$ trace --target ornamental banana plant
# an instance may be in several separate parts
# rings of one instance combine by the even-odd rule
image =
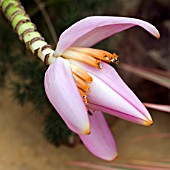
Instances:
[[[102,40],[131,27],[136,26],[140,26],[158,39],[160,36],[158,31],[154,26],[147,22],[139,19],[124,17],[96,16],[88,17],[77,22],[67,29],[61,34],[55,50],[52,49],[37,30],[35,25],[33,24],[18,0],[2,0],[2,9],[5,16],[11,23],[13,28],[18,34],[20,38],[32,52],[35,56],[39,57],[44,63],[50,65],[45,74],[44,82],[46,93],[51,103],[58,112],[69,128],[74,132],[79,135],[82,141],[89,150],[98,157],[105,160],[114,160],[117,156],[117,148],[113,137],[104,117],[102,111],[123,119],[136,123],[148,126],[152,124],[152,119],[145,107],[119,76],[113,67],[110,66],[109,63],[118,63],[118,57],[115,53],[111,53],[100,49],[89,48]]]

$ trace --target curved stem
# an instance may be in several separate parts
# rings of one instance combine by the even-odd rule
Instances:
[[[48,44],[37,30],[36,26],[31,21],[24,8],[21,4],[19,0],[1,0],[2,6],[2,10],[6,18],[8,19],[12,26],[19,36],[20,40],[24,42],[26,45],[32,52],[35,56],[39,58],[46,64],[52,64],[55,60],[56,58],[53,56],[54,50],[52,50],[51,46]]]

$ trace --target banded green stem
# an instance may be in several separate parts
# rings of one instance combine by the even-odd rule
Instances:
[[[19,36],[20,40],[24,42],[26,45],[32,52],[35,56],[40,58],[46,65],[51,64],[55,61],[56,57],[53,56],[54,50],[52,50],[51,45],[47,44],[47,43],[41,35],[37,30],[36,26],[31,21],[31,20],[28,15],[27,15],[25,10],[21,4],[19,0],[1,0],[2,6],[2,10],[6,18],[8,19],[12,26]]]

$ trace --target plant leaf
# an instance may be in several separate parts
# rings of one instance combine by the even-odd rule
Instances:
[[[130,72],[139,76],[146,79],[154,82],[158,84],[168,88],[170,89],[170,73],[166,71],[155,69],[144,67],[140,67],[140,68],[135,66],[131,66],[126,64],[120,64],[120,68]]]
[[[154,104],[152,103],[144,103],[145,106],[149,108],[162,111],[166,112],[170,112],[170,105]]]
[[[69,164],[73,166],[85,168],[97,170],[121,170],[125,169],[134,170],[168,170],[170,166],[170,164],[162,162],[155,162],[157,161],[153,162],[147,161],[133,160],[133,163],[128,164],[116,163],[105,163],[105,165],[97,164],[98,163],[82,162],[70,162]]]

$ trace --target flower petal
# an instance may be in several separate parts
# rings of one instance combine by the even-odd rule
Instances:
[[[117,150],[115,142],[111,132],[103,115],[100,111],[90,111],[92,112],[92,116],[89,116],[91,128],[91,133],[88,135],[79,135],[81,139],[87,148],[96,156],[102,159],[107,160],[112,160],[116,158],[117,156]]]
[[[151,24],[145,21],[139,19],[124,17],[120,17],[100,16],[95,16],[91,17],[88,17],[77,22],[63,32],[60,37],[57,46],[55,53],[56,56],[63,53],[65,50],[71,46],[84,47],[90,47],[94,45],[104,39],[124,30],[137,25],[138,26],[142,27],[154,36],[158,38],[160,37],[160,35],[157,29]]]
[[[89,134],[90,132],[90,128],[88,116],[84,103],[81,97],[77,87],[74,81],[70,67],[70,63],[66,60],[62,59],[60,57],[56,59],[55,63],[49,66],[49,67],[45,74],[45,90],[48,97],[50,101],[54,107],[58,112],[65,122],[70,129],[76,133],[80,134]]]
[[[106,111],[104,108],[111,110],[111,112],[109,111],[108,113],[133,122],[148,125],[149,123],[147,118],[141,113],[123,97],[116,92],[116,91],[112,89],[100,79],[93,75],[91,75],[93,79],[93,81],[90,86],[90,91],[88,94],[88,98],[89,104],[92,104],[99,106],[101,111]],[[92,109],[96,109],[96,106],[95,107],[95,108],[91,105],[87,106]],[[128,118],[127,116],[128,114]]]
[[[97,98],[97,95],[102,95],[101,90],[103,90],[103,95],[100,100],[108,100],[107,106],[110,102],[114,102],[114,99],[116,104],[117,100],[115,99],[113,97],[113,101],[109,100],[106,96],[107,92],[109,96],[110,95],[107,90],[102,87],[99,89],[100,84],[103,83],[109,87],[111,89],[113,94],[113,91],[118,95],[128,102],[131,107],[125,108],[125,105],[123,109],[128,109],[132,107],[137,111],[131,112],[124,111],[123,115],[121,110],[120,109],[122,106],[116,111],[115,109],[111,109],[112,104],[110,103],[110,109],[105,107],[102,106],[104,105],[94,103],[94,100],[93,103],[91,99],[91,102],[89,97],[88,96],[88,101],[92,103],[87,106],[94,109],[109,113],[119,117],[133,122],[142,124],[146,124],[147,123],[141,120],[147,120],[151,123],[152,123],[152,119],[150,115],[144,106],[136,96],[130,89],[123,81],[117,73],[114,68],[109,65],[110,64],[102,63],[103,67],[101,70],[99,70],[86,64],[75,61],[71,61],[71,62],[80,67],[81,67],[88,72],[92,74],[102,82],[94,87],[94,92],[98,89],[99,91],[94,94]],[[95,85],[91,84],[90,89],[90,93],[92,93],[93,92],[92,85],[94,86]],[[120,105],[124,105],[123,104],[120,103]],[[93,81],[94,83],[94,79],[93,77]],[[136,112],[136,117],[135,115]]]
[[[110,108],[109,108],[99,105],[91,103],[88,103],[88,107],[89,109],[98,110],[102,111],[102,112],[110,114],[125,120],[138,124],[148,126],[152,124],[146,120],[144,120],[137,116],[133,115],[133,113],[129,114],[131,113],[125,113],[114,110]]]

